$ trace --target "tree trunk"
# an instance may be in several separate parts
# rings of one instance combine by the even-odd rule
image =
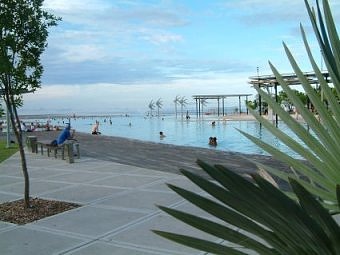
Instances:
[[[25,182],[24,191],[24,204],[25,208],[29,208],[30,206],[29,192],[30,188],[29,178],[26,159],[24,149],[22,136],[22,132],[21,128],[20,121],[16,108],[14,100],[14,97],[8,94],[6,94],[6,101],[7,109],[8,109],[11,121],[12,127],[18,143],[21,160],[22,171],[24,176],[24,184]],[[17,127],[15,121],[15,119],[17,123]]]

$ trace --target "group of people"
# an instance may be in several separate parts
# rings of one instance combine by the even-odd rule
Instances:
[[[35,123],[32,122],[29,124],[24,123],[26,122],[20,121],[20,125],[21,131],[26,132],[30,132],[43,130],[48,131],[54,130],[59,131],[60,129],[60,127],[58,125],[52,126],[50,122],[50,120],[49,120],[45,123],[47,124],[41,124],[36,121]]]

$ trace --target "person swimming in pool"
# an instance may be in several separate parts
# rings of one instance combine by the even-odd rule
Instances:
[[[160,139],[162,139],[166,137],[162,131],[158,134],[160,134]]]

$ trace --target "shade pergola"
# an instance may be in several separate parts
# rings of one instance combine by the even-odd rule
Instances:
[[[260,76],[253,76],[249,77],[250,81],[248,83],[252,85],[253,87],[257,86],[260,88],[266,88],[273,87],[274,89],[274,93],[276,102],[278,102],[277,91],[277,87],[281,85],[279,83],[274,75],[264,75]],[[281,74],[281,75],[283,79],[289,86],[296,85],[301,85],[300,81],[295,73],[290,73],[288,74]],[[318,85],[319,83],[318,79],[315,73],[313,72],[304,72],[303,74],[310,84],[313,84]],[[322,71],[322,74],[326,82],[331,83],[331,82],[328,71]],[[259,113],[261,116],[262,112],[262,104],[261,97],[259,94]],[[275,120],[277,126],[278,121],[278,117],[276,113],[275,116]]]
[[[274,75],[264,75],[260,76],[253,76],[249,77],[250,81],[248,82],[254,86],[256,85],[262,87],[274,87],[275,85],[279,85],[278,81]],[[301,85],[301,83],[295,73],[291,73],[287,74],[281,74],[282,77],[285,82],[289,85]],[[311,84],[319,84],[319,82],[314,72],[304,72],[303,74],[309,82]],[[328,71],[322,71],[322,74],[327,82],[330,83],[330,79]]]
[[[250,96],[253,94],[224,94],[222,95],[193,95],[192,97],[195,99],[196,103],[196,115],[199,116],[202,114],[201,111],[201,106],[202,100],[208,100],[212,99],[213,100],[217,100],[218,107],[217,110],[217,114],[219,117],[220,113],[220,100],[222,100],[222,116],[224,116],[225,115],[224,104],[226,98],[231,97],[238,97],[239,103],[239,112],[241,115],[241,97],[246,97],[246,101],[248,101],[248,96]],[[248,111],[247,109],[247,113],[248,115]]]

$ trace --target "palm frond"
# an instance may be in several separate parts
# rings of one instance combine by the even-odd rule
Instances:
[[[288,164],[299,175],[296,177],[301,179],[308,190],[320,198],[326,208],[338,209],[338,201],[335,194],[336,185],[340,183],[340,177],[339,173],[340,165],[340,111],[339,102],[330,89],[329,81],[326,81],[324,76],[316,64],[307,41],[306,35],[301,24],[300,28],[307,54],[323,92],[327,101],[328,107],[325,106],[325,103],[316,92],[296,62],[288,47],[284,43],[284,48],[288,59],[304,90],[308,96],[316,111],[317,115],[306,108],[301,100],[289,86],[282,76],[272,63],[269,64],[276,79],[282,88],[303,118],[306,124],[305,126],[293,118],[279,106],[271,96],[259,87],[255,88],[260,96],[262,97],[279,117],[282,122],[295,134],[297,138],[290,137],[281,131],[255,112],[249,109],[259,122],[282,142],[308,162],[308,166],[304,165],[300,161],[282,153],[270,145],[266,144],[258,139],[242,132],[246,137],[279,160]],[[340,87],[339,77],[340,64],[340,44],[339,39],[328,2],[329,1],[323,0],[323,15],[318,0],[315,12],[310,6],[307,1],[305,1],[308,13],[325,60],[326,64],[332,83],[337,90],[340,96]],[[277,171],[270,171],[270,173],[287,180],[287,176],[293,176],[287,173],[286,177]],[[303,181],[306,177],[309,181],[309,184]]]
[[[180,170],[185,176],[207,193],[207,195],[201,195],[170,184],[168,186],[187,201],[200,208],[216,219],[207,219],[170,208],[159,206],[160,209],[189,225],[227,242],[217,243],[188,236],[154,230],[157,234],[174,241],[191,247],[216,254],[248,254],[243,249],[260,254],[291,254],[295,255],[306,254],[340,254],[340,227],[331,215],[340,211],[340,110],[338,97],[332,93],[329,82],[316,64],[307,41],[305,33],[301,24],[301,32],[309,59],[329,107],[327,108],[299,67],[287,46],[284,44],[286,54],[294,71],[317,112],[318,116],[308,110],[273,65],[269,63],[278,82],[307,124],[302,124],[293,118],[266,92],[259,87],[255,87],[258,93],[295,135],[296,137],[289,136],[253,110],[248,109],[262,125],[292,150],[302,157],[305,161],[300,160],[288,155],[259,139],[239,130],[245,136],[264,150],[291,167],[292,172],[286,172],[258,163],[258,168],[289,183],[291,188],[283,192],[258,174],[251,174],[252,182],[220,165],[211,166],[201,161],[196,163],[210,176],[209,180],[189,171]],[[337,92],[340,96],[340,43],[328,0],[322,0],[322,8],[316,0],[316,11],[305,1],[307,11],[327,67],[330,79]]]
[[[158,234],[173,241],[198,249],[216,254],[246,254],[238,248],[242,248],[262,254],[332,254],[340,248],[339,233],[340,229],[332,217],[315,199],[306,189],[293,179],[289,180],[298,199],[299,203],[294,202],[271,184],[258,175],[253,175],[253,184],[242,177],[222,166],[211,166],[201,161],[197,161],[201,168],[211,176],[212,180],[208,180],[189,171],[181,170],[183,174],[211,196],[215,200],[172,185],[168,185],[171,189],[191,203],[207,212],[216,218],[216,220],[207,219],[171,208],[159,206],[160,209],[191,226],[223,240],[228,241],[220,244],[182,235],[161,231],[153,230]]]

